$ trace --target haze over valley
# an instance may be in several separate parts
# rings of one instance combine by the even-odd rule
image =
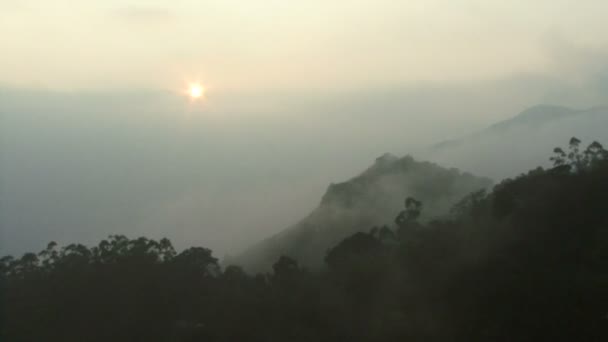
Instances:
[[[551,106],[533,107],[527,111],[532,121],[522,121],[518,114],[544,99],[553,99],[552,103],[568,102],[551,95],[548,85],[523,92],[526,80],[511,80],[476,86],[411,86],[363,91],[316,93],[221,94],[201,107],[184,102],[180,96],[165,91],[101,92],[74,93],[4,88],[0,91],[2,122],[2,174],[1,211],[3,242],[0,248],[6,253],[19,253],[41,247],[49,241],[67,242],[76,240],[91,243],[113,233],[124,233],[130,236],[168,236],[179,246],[202,243],[211,247],[221,256],[238,254],[251,245],[296,223],[316,207],[329,184],[346,181],[371,165],[376,158],[388,152],[399,156],[410,155],[498,181],[539,165],[548,165],[547,152],[573,135],[606,142],[606,108],[571,102],[573,110]],[[502,121],[514,123],[510,126],[487,128]]]
[[[197,0],[0,0],[0,341],[39,342],[287,342],[417,342],[608,341],[608,0],[309,0],[305,1]]]

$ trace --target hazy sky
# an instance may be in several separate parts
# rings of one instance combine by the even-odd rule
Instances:
[[[602,0],[407,0],[318,0],[296,1],[269,0],[261,1],[237,0],[152,0],[134,1],[0,0],[0,84],[58,89],[105,88],[127,88],[131,87],[176,90],[183,86],[184,80],[199,79],[212,88],[254,90],[286,87],[298,89],[356,88],[414,81],[456,81],[500,78],[514,73],[551,71],[560,61],[553,51],[556,45],[573,43],[585,46],[599,46],[608,41],[605,19],[608,3]]]
[[[542,102],[583,108],[607,103],[608,96],[608,1],[602,0],[424,0],[343,0],[330,1],[162,0],[132,1],[0,0],[0,253],[41,249],[47,241],[92,243],[112,233],[171,238],[179,247],[201,245],[213,248],[220,255],[237,252],[253,242],[289,226],[312,210],[329,184],[354,177],[385,151],[402,155],[446,139],[462,136]],[[205,101],[192,102],[183,92],[190,81],[200,81],[208,90]]]

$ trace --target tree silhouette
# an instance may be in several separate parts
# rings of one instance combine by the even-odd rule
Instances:
[[[556,169],[566,169],[572,172],[583,172],[597,166],[597,164],[604,162],[608,159],[608,153],[600,143],[594,140],[582,153],[579,148],[581,141],[575,137],[571,137],[569,144],[569,152],[566,154],[561,148],[557,147],[554,150],[554,155],[550,159],[553,163]]]
[[[326,268],[312,271],[301,268],[296,259],[282,255],[274,264],[270,273],[248,274],[240,266],[230,265],[223,270],[209,248],[191,247],[178,253],[167,239],[156,240],[113,235],[91,247],[76,243],[61,247],[52,241],[40,252],[0,258],[0,341],[64,341],[121,342],[144,341],[451,341],[608,341],[606,314],[608,306],[608,211],[606,205],[608,189],[608,161],[606,150],[595,141],[581,152],[579,139],[571,139],[568,153],[556,148],[553,170],[536,169],[496,185],[491,191],[472,192],[453,208],[454,215],[418,223],[423,204],[410,196],[395,221],[397,234],[387,226],[373,227],[369,233],[358,232],[337,241],[325,254]]]
[[[422,203],[419,201],[411,197],[406,197],[404,205],[406,210],[401,211],[395,219],[397,226],[401,228],[406,226],[410,223],[418,219],[421,213],[422,207]]]

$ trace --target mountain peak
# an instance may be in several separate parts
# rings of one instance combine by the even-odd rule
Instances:
[[[385,164],[394,162],[399,159],[398,157],[390,153],[385,153],[377,158],[376,157],[375,163],[378,164]]]
[[[526,126],[529,127],[537,127],[543,125],[552,121],[575,115],[586,111],[577,110],[567,107],[554,105],[540,104],[528,108],[513,117],[500,121],[480,131],[475,132],[467,136],[461,138],[444,140],[431,146],[431,150],[436,151],[457,146],[467,140],[474,139],[488,135],[494,135],[498,133],[503,133],[513,128]]]
[[[542,124],[549,121],[562,118],[576,113],[577,111],[571,108],[561,106],[549,105],[536,105],[523,111],[514,117],[503,121],[491,126],[491,128],[506,128],[511,126],[514,124],[527,124],[529,125]]]
[[[397,157],[391,154],[385,154],[375,159],[374,163],[362,173],[344,182],[331,184],[323,196],[319,206],[308,216],[293,226],[255,245],[240,256],[235,261],[250,270],[267,270],[280,255],[289,255],[308,267],[317,268],[323,266],[322,253],[342,239],[356,232],[367,231],[373,226],[392,223],[393,218],[403,207],[404,198],[411,196],[421,200],[425,206],[424,217],[437,217],[446,214],[454,203],[471,192],[489,187],[493,183],[488,178],[481,178],[453,169],[445,169],[434,163],[417,161],[412,156]]]
[[[484,174],[497,179],[516,176],[520,171],[540,166],[549,166],[548,153],[557,146],[561,146],[573,136],[578,138],[587,143],[596,140],[605,144],[608,138],[605,128],[608,123],[608,106],[598,106],[580,109],[551,105],[538,105],[529,108],[510,118],[496,123],[484,129],[457,139],[447,140],[429,147],[426,158],[444,164],[451,165]]]

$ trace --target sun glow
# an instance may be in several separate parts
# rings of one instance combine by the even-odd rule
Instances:
[[[191,98],[193,99],[197,99],[203,96],[205,92],[205,91],[204,87],[197,83],[192,83],[194,84],[190,84],[188,92]]]

